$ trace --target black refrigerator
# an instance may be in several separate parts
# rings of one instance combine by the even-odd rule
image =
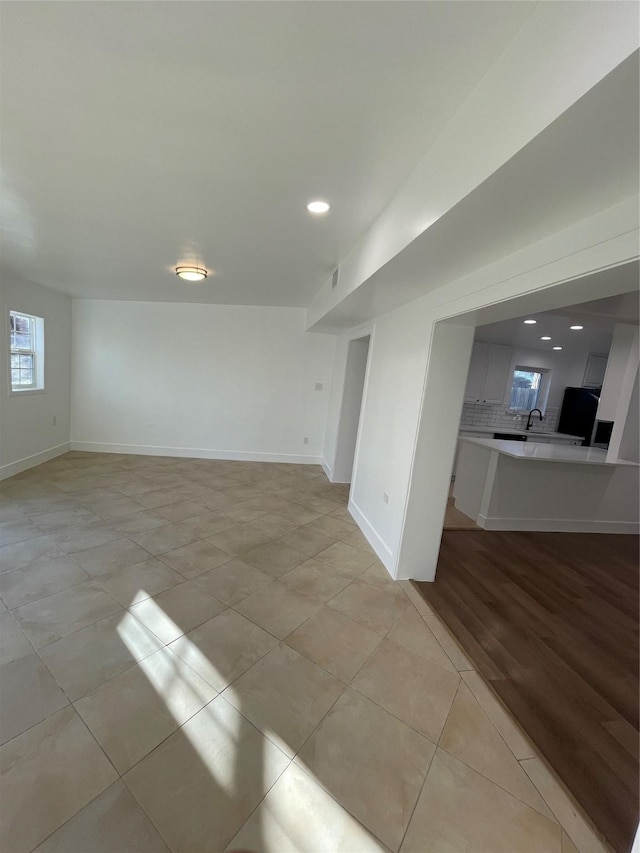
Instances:
[[[583,437],[583,446],[590,446],[601,389],[595,388],[567,387],[565,391],[557,429],[559,432]]]

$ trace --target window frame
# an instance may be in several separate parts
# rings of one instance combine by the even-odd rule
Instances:
[[[8,312],[7,320],[9,341],[8,382],[8,389],[9,395],[22,395],[44,393],[45,389],[44,374],[44,318],[29,313],[25,311],[11,308]],[[32,383],[28,384],[15,385],[13,381],[12,366],[11,362],[14,355],[29,355],[32,359]],[[16,316],[29,319],[31,342],[31,349],[13,347],[12,340],[11,319]]]
[[[530,365],[513,364],[510,374],[510,382],[508,386],[506,402],[509,413],[518,414],[526,414],[533,409],[520,409],[511,407],[511,399],[513,388],[514,375],[516,371],[534,373],[541,375],[540,385],[535,406],[531,408],[538,408],[544,416],[545,413],[551,384],[551,379],[552,369]]]

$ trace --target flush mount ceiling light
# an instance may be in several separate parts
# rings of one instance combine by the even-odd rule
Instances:
[[[523,324],[531,325],[535,324],[538,322],[534,319],[527,319],[523,321],[525,323]]]
[[[207,270],[196,266],[180,266],[176,268],[177,276],[189,282],[198,282],[207,278]]]
[[[552,339],[551,338],[550,336],[542,336],[540,339],[544,341],[548,341]]]
[[[572,330],[582,330],[584,327],[581,325],[573,325],[569,327]]]
[[[317,214],[322,214],[328,212],[330,208],[330,204],[324,201],[319,200],[315,200],[307,203],[307,210],[312,213]]]
[[[555,346],[554,345],[553,350],[562,350],[562,346]]]

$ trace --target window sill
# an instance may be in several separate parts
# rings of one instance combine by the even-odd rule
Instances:
[[[45,393],[46,388],[35,388],[17,389],[9,388],[9,396],[23,396],[35,394],[41,394]]]

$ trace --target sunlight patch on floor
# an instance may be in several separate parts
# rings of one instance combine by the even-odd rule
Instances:
[[[192,668],[183,660],[166,648],[140,660],[140,640],[143,635],[140,624],[128,611],[118,626],[118,634],[132,654],[167,709],[178,723],[184,736],[188,738],[201,761],[205,764],[213,779],[231,796],[235,793],[235,773],[236,761],[216,761],[217,750],[203,749],[189,726],[185,726],[182,711],[185,691],[209,703],[209,697],[199,693]],[[240,717],[226,715],[224,724],[221,716],[211,714],[211,721],[215,723],[215,738],[221,753],[236,754],[242,723]],[[186,636],[181,636],[181,654],[189,660],[199,662],[199,672],[207,672],[219,679],[219,674],[213,665]],[[177,627],[170,618],[142,589],[135,596],[131,606],[145,600],[147,605],[157,609],[158,623],[171,628]]]

